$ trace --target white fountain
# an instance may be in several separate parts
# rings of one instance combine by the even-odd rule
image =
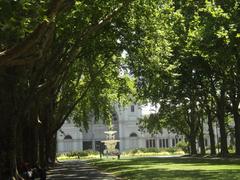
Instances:
[[[120,157],[119,150],[115,148],[117,144],[120,141],[115,139],[115,133],[116,135],[117,131],[110,130],[108,131],[103,132],[106,134],[106,140],[100,142],[103,142],[105,144],[106,148],[106,153],[107,157],[109,155],[114,155],[118,156],[118,158]]]

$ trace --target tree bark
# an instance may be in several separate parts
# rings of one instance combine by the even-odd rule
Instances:
[[[196,123],[196,119],[195,112],[193,111],[191,111],[190,127],[190,140],[189,138],[190,142],[189,140],[190,146],[190,151],[191,155],[196,155],[197,153],[196,141],[197,135],[197,129],[199,129],[195,127],[197,126]]]
[[[240,156],[240,115],[238,111],[238,109],[236,106],[234,109],[234,113],[233,111],[235,126],[234,125],[235,133],[235,146],[236,150],[235,154],[239,156]]]
[[[206,153],[205,149],[204,136],[203,127],[203,123],[204,122],[200,123],[200,130],[199,139],[200,151],[201,155],[205,155]]]
[[[17,123],[13,115],[15,113],[8,109],[5,109],[6,111],[2,113],[1,111],[1,120],[0,127],[1,125],[0,132],[1,130],[0,137],[0,145],[1,149],[0,156],[0,168],[1,166],[0,173],[0,179],[7,179],[11,177],[16,177],[16,133]],[[10,108],[11,110],[11,107],[7,107]]]
[[[32,122],[31,124],[24,127],[23,130],[23,137],[22,141],[23,147],[23,158],[24,162],[27,162],[32,166],[36,165],[36,163],[38,160],[38,130],[36,126]]]
[[[189,140],[190,146],[190,154],[192,155],[196,155],[197,154],[196,141],[196,137],[191,135],[190,136]]]
[[[13,121],[7,121],[8,125],[6,123],[5,126],[1,126],[1,130],[0,128],[1,134],[0,141],[1,141],[0,145],[1,149],[0,156],[1,161],[0,164],[0,179],[8,179],[14,177],[16,177],[17,172],[16,155],[16,123]]]
[[[57,149],[57,134],[54,134],[54,136],[52,138],[50,152],[50,157],[53,162],[53,166],[55,163],[56,159],[56,155],[57,151],[56,153]]]
[[[55,162],[56,158],[56,134],[52,135],[53,134],[48,134],[48,136],[46,138],[46,144],[48,148],[47,148],[46,152],[46,156],[48,163],[48,165],[53,166]]]
[[[228,154],[227,135],[226,133],[225,116],[225,93],[222,89],[221,91],[221,95],[219,99],[217,101],[217,117],[220,130],[220,139],[221,155],[224,157],[226,157]]]
[[[196,141],[197,136],[199,128],[198,127],[198,123],[199,125],[196,111],[196,103],[195,98],[192,97],[190,103],[190,108],[191,112],[190,113],[189,121],[188,125],[189,123],[190,135],[190,141],[191,155],[193,155],[197,154]]]
[[[40,129],[39,140],[39,159],[40,167],[42,168],[46,168],[47,164],[46,159],[46,140],[44,128],[41,127]]]
[[[17,173],[16,158],[16,146],[17,120],[17,111],[18,107],[17,98],[17,93],[16,95],[17,89],[16,85],[18,81],[17,77],[16,79],[17,74],[14,68],[8,68],[4,69],[0,69],[0,83],[0,139],[0,179],[7,179],[11,178],[16,177]]]
[[[210,139],[210,143],[211,155],[216,155],[216,150],[215,141],[215,137],[213,128],[213,124],[211,123],[213,123],[212,114],[210,110],[207,111],[208,123],[208,128]]]
[[[33,60],[38,60],[42,58],[44,54],[44,53],[41,52],[41,49],[49,48],[46,45],[53,35],[53,31],[55,30],[55,24],[54,22],[57,15],[63,10],[69,9],[74,3],[74,1],[72,0],[51,0],[46,16],[47,16],[48,20],[43,21],[38,24],[34,31],[19,44],[13,47],[2,52],[0,52],[0,66],[15,66],[31,64],[35,61]],[[29,57],[30,54],[33,54],[34,51],[34,56],[30,58]],[[39,46],[41,43],[42,47],[40,49]]]

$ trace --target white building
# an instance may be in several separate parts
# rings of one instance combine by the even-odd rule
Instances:
[[[82,133],[80,132],[78,127],[74,126],[74,124],[72,123],[65,122],[61,129],[58,131],[57,136],[57,152],[66,152],[77,151],[82,150],[82,139],[83,141]]]
[[[164,128],[163,132],[153,136],[147,133],[140,132],[138,129],[138,118],[143,117],[142,111],[142,107],[134,104],[128,107],[124,108],[115,107],[116,112],[113,116],[113,128],[117,131],[115,139],[121,140],[118,146],[121,152],[132,149],[139,148],[159,147],[161,148],[174,147],[178,141],[180,141],[183,137],[176,134],[170,133]],[[101,146],[101,141],[105,140],[106,138],[104,131],[107,131],[107,127],[101,122],[95,122],[93,118],[89,123],[89,130],[86,132],[80,132],[79,128],[75,127],[73,123],[66,122],[58,132],[57,141],[57,152],[81,151],[87,149],[100,150]]]

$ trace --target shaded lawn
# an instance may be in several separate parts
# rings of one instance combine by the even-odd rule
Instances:
[[[87,161],[101,170],[112,173],[117,176],[126,179],[146,180],[151,179],[158,180],[156,179],[165,180],[171,179],[178,180],[176,179],[187,180],[192,179],[203,180],[207,180],[211,179],[218,180],[240,180],[240,160],[232,159],[205,159],[184,157],[176,158],[166,158],[163,157],[159,158],[137,158],[119,159],[121,160],[114,159],[92,160]]]

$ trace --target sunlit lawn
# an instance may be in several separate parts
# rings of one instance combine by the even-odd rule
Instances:
[[[117,176],[127,179],[145,180],[154,179],[165,180],[172,179],[189,180],[187,179],[207,180],[211,179],[218,180],[240,180],[240,160],[232,159],[206,159],[194,158],[182,157],[180,158],[130,158],[117,160],[116,159],[91,160],[87,161],[96,166],[98,169],[115,174]]]

